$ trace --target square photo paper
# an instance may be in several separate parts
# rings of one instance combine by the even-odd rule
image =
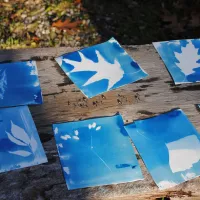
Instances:
[[[200,135],[188,119],[187,117],[181,109],[177,109],[164,114],[159,115],[154,117],[142,120],[138,120],[133,123],[126,126],[124,126],[140,154],[148,170],[152,176],[155,182],[160,189],[166,189],[177,185],[181,183],[199,176],[200,174]]]
[[[33,120],[31,116],[30,112],[27,106],[21,106],[17,107],[5,108],[0,109],[0,131],[1,129],[0,138],[0,172],[4,172],[21,168],[28,167],[39,164],[47,162],[47,159],[39,137]]]
[[[40,104],[43,102],[41,89],[40,86],[38,75],[36,63],[35,61],[29,61],[25,62],[21,62],[5,63],[0,64],[0,107],[5,107],[21,105]]]
[[[56,142],[65,179],[69,190],[73,189],[104,185],[121,183],[126,182],[130,182],[143,179],[142,173],[129,138],[123,126],[123,121],[121,115],[117,115],[112,117],[108,117],[96,118],[82,121],[54,124],[53,126]]]
[[[65,54],[55,59],[66,74],[83,93],[86,97],[90,98],[105,92],[125,85],[136,81],[148,76],[147,74],[127,53],[114,38],[112,38],[106,42],[93,46],[74,52]]]
[[[176,40],[160,42],[154,42],[153,44],[156,49],[161,57],[167,68],[173,79],[175,84],[190,83],[200,82],[200,40],[198,39],[188,39],[186,40]]]

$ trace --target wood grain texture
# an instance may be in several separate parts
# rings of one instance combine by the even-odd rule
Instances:
[[[0,174],[0,199],[3,200],[27,200],[31,199],[44,200],[48,199],[52,200],[83,199],[89,200],[114,199],[127,200],[131,199],[144,200],[142,199],[154,200],[159,197],[168,196],[172,199],[195,200],[200,199],[200,177],[179,185],[169,190],[160,191],[155,184],[139,156],[138,157],[145,179],[142,181],[113,185],[104,186],[68,191],[63,177],[54,139],[51,124],[55,122],[61,122],[72,121],[102,116],[110,116],[119,112],[122,114],[125,123],[129,123],[135,120],[150,117],[179,107],[185,112],[200,133],[200,114],[194,105],[200,103],[200,84],[187,84],[180,86],[174,86],[173,82],[161,59],[152,45],[143,45],[141,46],[124,46],[127,51],[140,65],[149,75],[147,78],[120,88],[95,97],[91,99],[87,99],[71,81],[67,77],[56,63],[53,58],[64,53],[77,50],[78,49],[64,47],[60,48],[17,50],[0,51],[0,62],[14,61],[34,59],[37,61],[38,71],[44,99],[44,104],[39,106],[31,106],[30,109],[35,122],[42,142],[48,158],[48,163],[32,167]]]

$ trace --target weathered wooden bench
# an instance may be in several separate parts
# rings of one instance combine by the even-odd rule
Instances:
[[[194,105],[200,102],[200,84],[174,86],[173,82],[162,61],[152,45],[144,45],[142,46],[124,46],[128,52],[148,73],[149,77],[134,83],[96,97],[88,100],[71,81],[66,76],[55,61],[54,57],[70,51],[78,50],[74,48],[46,48],[36,49],[0,51],[0,62],[26,60],[33,59],[37,61],[39,76],[43,93],[44,100],[44,104],[39,106],[30,106],[31,111],[48,158],[48,163],[36,166],[0,174],[0,200],[27,200],[32,199],[41,200],[52,199],[50,200],[85,199],[92,199],[96,200],[103,199],[114,199],[127,200],[132,199],[141,200],[146,199],[153,200],[162,197],[167,196],[172,199],[193,200],[200,200],[200,178],[193,179],[169,190],[160,191],[155,184],[148,172],[141,158],[137,156],[145,178],[143,181],[113,185],[104,186],[68,191],[63,176],[53,134],[51,124],[55,122],[60,122],[85,119],[87,118],[103,116],[111,116],[118,112],[122,113],[125,124],[137,119],[149,117],[179,107],[185,112],[200,133],[200,113]]]

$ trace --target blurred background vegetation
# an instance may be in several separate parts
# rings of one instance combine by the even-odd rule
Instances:
[[[40,47],[67,46],[75,47],[76,46],[89,46],[106,40],[113,36],[123,44],[141,44],[150,43],[154,41],[188,38],[195,38],[199,37],[200,31],[200,18],[199,14],[200,0],[191,1],[193,0],[158,0],[154,1],[140,0],[51,0],[0,0],[0,48],[3,49],[29,48]]]

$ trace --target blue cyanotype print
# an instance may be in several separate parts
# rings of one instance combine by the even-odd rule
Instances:
[[[4,107],[22,105],[37,104],[41,104],[43,100],[42,99],[42,95],[38,77],[36,62],[34,61],[28,61],[26,62],[22,62],[4,63],[0,64],[0,107]]]
[[[126,126],[124,126],[140,154],[146,166],[153,178],[155,182],[160,189],[164,189],[172,187],[178,184],[196,177],[200,175],[200,136],[199,134],[191,123],[181,109],[177,109],[167,113],[154,117],[147,119],[135,121],[135,122]]]
[[[159,42],[154,42],[153,44],[156,49],[164,62],[172,77],[175,83],[175,84],[200,82],[200,39],[188,39],[186,40],[178,40]]]
[[[27,106],[18,106],[20,107],[4,108],[0,109],[0,131],[1,129],[0,138],[0,172],[3,172],[12,170],[26,167],[36,165],[47,162],[47,159],[45,154],[41,143],[34,123],[29,110]]]
[[[129,182],[143,179],[142,173],[129,138],[123,126],[123,121],[120,115],[117,115],[112,117],[97,118],[81,121],[58,124],[54,124],[53,128],[60,158],[66,182],[69,190],[72,189],[82,188],[101,185],[114,184],[125,182]]]
[[[114,38],[112,38],[106,42],[74,52],[66,54],[55,59],[62,69],[84,94],[89,98],[93,97],[104,92],[114,89],[141,79],[147,76],[147,73],[143,71],[140,67],[126,52]]]

